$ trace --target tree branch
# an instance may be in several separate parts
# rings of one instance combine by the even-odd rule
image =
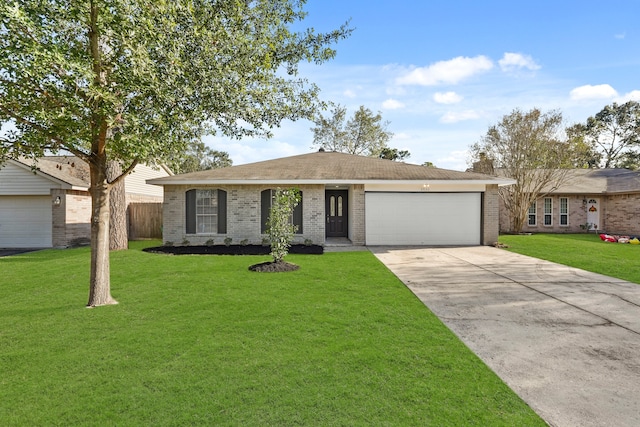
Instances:
[[[109,186],[111,187],[116,185],[117,184],[128,175],[132,172],[139,163],[139,159],[135,159],[120,175],[110,182],[108,182]]]

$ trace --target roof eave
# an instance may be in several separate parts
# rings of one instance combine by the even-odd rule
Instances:
[[[168,185],[260,185],[268,184],[271,185],[306,185],[367,184],[406,184],[411,185],[420,184],[459,184],[470,185],[468,184],[492,185],[496,184],[500,186],[513,185],[517,181],[510,179],[497,179],[477,180],[471,179],[461,180],[453,179],[445,180],[441,179],[401,180],[375,179],[325,179],[321,180],[315,179],[283,179],[277,180],[255,179],[197,179],[183,180],[168,178],[155,178],[157,179],[146,180],[147,184],[163,186]]]

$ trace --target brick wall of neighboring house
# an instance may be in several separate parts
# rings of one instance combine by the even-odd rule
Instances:
[[[545,225],[544,220],[545,215],[544,210],[544,198],[538,199],[536,205],[536,226],[529,226],[526,220],[522,230],[524,232],[555,233],[577,233],[586,232],[587,214],[586,204],[583,202],[590,196],[576,195],[554,195],[545,197],[551,199],[552,203],[551,225]],[[567,198],[568,206],[568,224],[564,225],[560,224],[560,198]],[[602,210],[604,204],[602,198],[600,198],[600,209]],[[602,214],[600,220],[602,223]]]
[[[87,192],[72,190],[51,189],[52,202],[52,246],[58,248],[70,247],[90,244],[91,195]],[[162,198],[150,196],[131,194],[126,195],[127,206],[131,203],[162,203]],[[58,205],[53,204],[56,197],[60,197],[61,203]]]
[[[544,198],[537,200],[536,219],[536,225],[530,227],[525,220],[522,232],[543,233],[587,233],[587,218],[588,200],[595,198],[599,200],[600,212],[598,230],[612,234],[621,234],[640,235],[640,194],[600,195],[565,195],[560,194],[550,196],[552,203],[552,212],[551,225],[544,225]],[[508,212],[500,201],[500,232],[506,232],[511,230]],[[568,198],[568,225],[560,225],[560,198]]]
[[[91,198],[88,192],[81,191],[53,189],[51,190],[52,200],[59,196],[61,201],[59,205],[52,205],[52,243],[53,247],[61,248],[74,246],[85,245],[90,243]]]
[[[640,235],[640,194],[623,194],[621,195],[611,195],[606,197],[604,217],[604,224],[603,231],[611,234]]]
[[[169,242],[179,246],[187,239],[190,245],[201,245],[212,239],[215,244],[224,244],[225,238],[231,238],[234,244],[246,240],[251,244],[261,244],[266,235],[261,234],[261,191],[274,188],[276,186],[260,185],[185,186],[179,185],[165,186],[163,212],[163,240],[165,244]],[[227,192],[227,234],[186,234],[185,197],[187,190],[194,189],[220,189]],[[301,185],[297,187],[303,192],[303,233],[295,235],[294,242],[302,243],[309,238],[315,245],[324,243],[325,230],[324,219],[324,185]]]
[[[349,237],[354,245],[364,245],[365,243],[366,230],[365,217],[365,192],[363,184],[356,184],[351,186],[349,193],[349,198],[350,202],[349,209],[350,226],[349,227]]]

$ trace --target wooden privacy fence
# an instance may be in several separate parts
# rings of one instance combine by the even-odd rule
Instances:
[[[130,203],[128,208],[129,230],[129,239],[133,240],[138,239],[155,239],[162,238],[162,217],[163,203]]]

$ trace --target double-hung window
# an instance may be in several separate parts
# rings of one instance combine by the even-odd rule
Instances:
[[[536,202],[534,201],[530,206],[528,209],[528,223],[527,221],[528,226],[536,226]]]
[[[559,207],[559,224],[562,226],[568,226],[568,220],[569,216],[568,207],[568,198],[564,197],[563,197],[559,199],[560,206]]]
[[[552,220],[552,199],[550,198],[544,198],[544,225],[547,226],[551,226],[553,225]]]
[[[193,189],[186,192],[186,234],[226,234],[226,191],[215,189]]]

